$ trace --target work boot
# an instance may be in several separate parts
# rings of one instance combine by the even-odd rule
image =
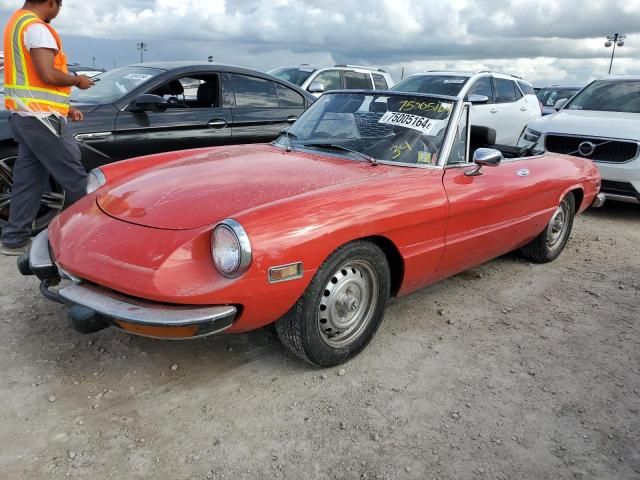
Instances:
[[[13,246],[7,245],[3,243],[0,247],[0,254],[7,256],[19,256],[26,253],[29,249],[31,241],[19,246]]]

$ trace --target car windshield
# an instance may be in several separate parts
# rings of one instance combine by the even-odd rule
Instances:
[[[537,96],[539,100],[543,106],[548,106],[553,107],[559,100],[564,99],[569,99],[580,89],[576,88],[549,88],[547,89],[543,89],[538,92]]]
[[[303,67],[297,68],[281,68],[275,69],[269,72],[270,74],[280,78],[296,85],[301,86],[309,77],[315,70],[313,68]]]
[[[580,110],[601,111],[634,113],[640,113],[640,80],[603,80],[594,82],[570,100],[566,108],[570,110]]]
[[[329,92],[321,96],[300,119],[276,140],[275,144],[285,148],[318,150],[352,160],[379,161],[407,165],[436,165],[456,100],[433,96],[404,94],[376,94],[369,92]]]
[[[416,75],[407,78],[394,86],[391,90],[396,91],[420,93],[453,96],[457,96],[465,85],[469,78],[465,76],[439,75]]]
[[[129,93],[141,84],[150,80],[165,71],[160,69],[145,67],[124,67],[111,70],[95,77],[96,82],[94,86],[86,90],[74,89],[71,95],[71,101],[75,103],[94,104],[102,104],[115,102]]]

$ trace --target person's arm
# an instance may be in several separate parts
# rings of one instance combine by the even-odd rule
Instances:
[[[94,82],[88,77],[84,75],[77,76],[64,73],[54,67],[55,51],[47,48],[32,48],[30,51],[36,70],[41,80],[50,85],[64,87],[71,86],[75,86],[81,89],[87,89],[94,85]]]

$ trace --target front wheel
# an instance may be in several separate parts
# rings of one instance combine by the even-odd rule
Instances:
[[[345,245],[332,254],[316,273],[305,292],[293,308],[275,324],[281,342],[297,356],[310,364],[321,367],[331,367],[345,362],[359,354],[370,342],[382,321],[390,291],[390,271],[386,257],[379,247],[367,241],[357,241]]]
[[[11,200],[11,192],[13,185],[13,168],[17,155],[17,146],[0,148],[0,231],[8,223],[9,219]],[[43,193],[41,200],[40,208],[32,225],[32,229],[34,234],[38,233],[46,228],[52,219],[62,210],[65,200],[65,194],[63,189],[50,177]]]
[[[575,215],[575,197],[570,193],[563,198],[543,232],[531,242],[521,249],[523,256],[537,263],[547,263],[556,259],[565,247],[570,235]]]

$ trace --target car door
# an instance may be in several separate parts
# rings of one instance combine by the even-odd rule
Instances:
[[[470,86],[467,92],[465,100],[468,101],[469,95],[479,95],[486,96],[489,100],[485,103],[473,104],[471,108],[470,120],[472,125],[483,126],[496,129],[497,111],[494,105],[494,97],[493,84],[490,76],[484,76],[475,80]]]
[[[527,106],[522,94],[513,80],[495,77],[493,78],[495,94],[495,98],[492,113],[495,113],[496,119],[496,143],[504,145],[515,145],[518,140],[528,121],[529,115]]]
[[[449,203],[449,217],[445,238],[446,248],[437,271],[440,277],[452,275],[513,250],[539,233],[544,226],[545,205],[550,203],[550,192],[540,192],[539,186],[547,174],[537,164],[535,159],[525,159],[503,160],[497,167],[484,167],[481,175],[473,176],[466,175],[476,167],[468,161],[471,151],[465,154],[465,164],[454,157],[453,152],[465,152],[468,148],[455,146],[445,170],[443,182]],[[458,142],[469,142],[466,134],[461,137],[460,132],[466,132],[464,114],[458,126]]]
[[[233,126],[233,143],[245,143],[266,142],[274,140],[282,130],[286,128],[298,118],[304,111],[305,106],[304,99],[299,93],[274,81],[244,74],[232,73],[230,75],[235,95],[235,102],[232,110]]]
[[[82,161],[85,167],[89,170],[111,162],[117,159],[114,137],[114,129],[115,117],[117,110],[115,106],[111,104],[105,104],[86,112],[83,122],[69,122],[69,127],[80,144],[80,148],[82,155]],[[82,112],[85,106],[79,106]]]
[[[533,88],[531,85],[523,81],[516,81],[517,87],[522,93],[523,97],[522,101],[526,107],[526,113],[527,111],[526,120],[527,124],[534,119],[542,116],[542,109],[541,104],[537,97]]]
[[[131,106],[119,112],[116,118],[115,127],[116,153],[119,159],[168,151],[228,144],[231,140],[231,126],[232,118],[230,105],[223,105],[224,94],[219,73],[191,73],[175,78],[146,93],[159,95],[169,102],[167,110],[156,112],[131,112]]]

